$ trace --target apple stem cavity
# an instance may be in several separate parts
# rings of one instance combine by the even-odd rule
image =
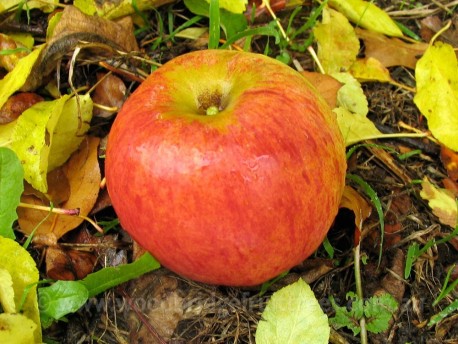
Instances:
[[[218,114],[219,112],[219,108],[216,106],[211,106],[206,109],[206,115],[209,116],[213,116]]]

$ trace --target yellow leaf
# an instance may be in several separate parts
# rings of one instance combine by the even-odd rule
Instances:
[[[359,59],[350,67],[350,72],[358,81],[363,82],[373,81],[384,82],[390,82],[392,79],[388,70],[388,69],[383,66],[380,61],[374,58],[370,57],[363,59]]]
[[[45,45],[43,44],[31,53],[28,55],[20,59],[14,69],[10,72],[2,79],[0,81],[0,108],[2,107],[11,95],[17,91],[23,86],[27,79],[41,51]]]
[[[429,205],[432,210],[433,214],[437,216],[440,222],[453,228],[457,227],[458,221],[458,208],[457,201],[453,195],[453,194],[450,190],[436,188],[433,184],[430,183],[426,177],[422,180],[422,189],[420,195],[423,199],[427,200]]]
[[[236,13],[244,13],[246,9],[247,0],[219,0],[219,4],[220,8],[223,8],[231,12]],[[209,3],[210,3],[210,0],[205,0]]]
[[[13,283],[11,275],[7,269],[0,268],[0,304],[2,308],[5,313],[16,313],[16,306],[14,300],[14,294]]]
[[[367,117],[352,113],[344,108],[341,107],[333,109],[333,111],[337,117],[338,124],[344,138],[346,146],[349,146],[358,142],[365,140],[371,139],[380,138],[384,136]]]
[[[329,0],[328,4],[346,16],[347,18],[358,26],[365,28],[372,31],[384,34],[388,36],[401,37],[403,36],[402,32],[393,20],[389,16],[387,13],[375,5],[373,3],[361,0]]]
[[[66,95],[54,101],[45,101],[37,103],[22,113],[18,119],[12,135],[11,147],[23,163],[24,171],[24,178],[37,190],[46,193],[48,188],[46,176],[48,172],[63,164],[78,147],[82,141],[85,133],[89,127],[89,122],[92,116],[92,102],[89,95],[79,96],[79,101]]]
[[[41,329],[38,305],[36,285],[39,279],[38,271],[34,260],[26,250],[15,241],[7,238],[0,237],[0,269],[7,270],[11,277],[14,293],[14,301],[16,310],[19,311],[23,294],[27,291],[24,304],[22,305],[21,314],[31,320],[36,325],[33,334],[36,343],[41,343]],[[0,331],[0,343],[11,343],[11,341],[3,341],[2,339],[5,334]],[[30,326],[25,326],[26,322],[23,318],[24,330]],[[0,316],[5,315],[0,313]],[[3,327],[0,324],[0,329]]]
[[[0,315],[0,343],[28,344],[35,343],[41,343],[41,339],[39,342],[34,336],[38,325],[32,321],[32,320],[21,314],[9,314],[5,313]]]
[[[456,55],[452,46],[441,42],[437,42],[428,48],[423,56],[418,62],[415,70],[415,74],[417,85],[417,93],[414,98],[415,103],[421,112],[428,120],[428,127],[436,138],[450,149],[458,152],[458,65]]]
[[[9,123],[0,125],[0,147],[9,147],[11,143],[11,139],[17,120],[15,120]]]
[[[368,102],[360,83],[349,73],[335,73],[331,76],[340,82],[344,84],[339,90],[337,96],[337,102],[338,106],[342,107],[353,113],[363,116],[366,116],[369,110],[368,107]]]
[[[322,23],[317,24],[313,30],[315,38],[318,44],[318,57],[326,73],[331,74],[343,71],[347,71],[356,59],[360,46],[359,41],[353,28],[346,18],[338,12],[332,9],[324,7],[322,17]]]

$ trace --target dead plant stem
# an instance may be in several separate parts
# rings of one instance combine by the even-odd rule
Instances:
[[[354,254],[354,263],[355,275],[356,293],[358,297],[364,304],[361,275],[361,268],[360,264],[361,260],[360,251],[361,243],[357,243],[359,244],[355,247]],[[360,331],[361,344],[368,344],[368,341],[366,325],[366,320],[363,312],[362,318],[360,320],[360,325],[361,333]]]

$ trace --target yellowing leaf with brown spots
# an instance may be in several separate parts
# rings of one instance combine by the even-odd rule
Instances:
[[[457,201],[450,190],[436,188],[433,184],[429,182],[425,176],[422,183],[422,189],[420,195],[423,199],[427,200],[429,205],[432,210],[433,214],[436,215],[441,223],[451,226],[453,228],[457,227],[458,221],[458,208]]]
[[[359,59],[350,67],[350,72],[358,81],[363,82],[373,81],[384,82],[390,82],[392,79],[388,70],[388,69],[383,66],[380,61],[374,58],[369,57],[364,59]]]
[[[441,42],[437,42],[428,48],[423,56],[418,62],[415,71],[415,76],[417,84],[417,93],[414,98],[415,103],[423,115],[427,118],[428,126],[434,136],[442,143],[454,151],[458,151],[458,64],[456,55],[452,46]]]

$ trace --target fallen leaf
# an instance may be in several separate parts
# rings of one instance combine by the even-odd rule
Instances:
[[[0,268],[0,305],[2,308],[3,312],[8,313],[17,313],[16,306],[14,300],[14,294],[13,283],[11,275],[7,269]]]
[[[65,55],[75,49],[75,47],[83,41],[91,43],[84,50],[89,51],[93,55],[97,52],[103,55],[116,55],[116,50],[130,52],[139,50],[136,39],[134,35],[132,19],[128,16],[117,22],[109,21],[109,20],[93,16],[86,15],[73,6],[67,5],[64,10],[51,35],[47,42],[46,46],[41,53],[25,84],[20,88],[24,91],[29,91],[35,89],[42,84],[43,79],[50,75],[57,65],[59,60]]]
[[[65,175],[67,176],[70,186],[70,194],[69,199],[60,206],[66,209],[79,209],[81,215],[86,216],[91,210],[97,198],[101,179],[100,169],[98,159],[98,150],[99,138],[89,137],[84,139],[80,147],[63,167]],[[51,214],[47,213],[49,212],[19,207],[18,209],[19,223],[20,230],[29,236],[37,225],[47,216],[49,217],[38,227],[34,237],[34,242],[49,245],[55,244],[60,237],[69,231],[75,228],[82,223],[83,219],[79,217],[65,215]],[[37,197],[22,195],[22,202],[32,204],[49,206],[49,203],[45,203]]]
[[[445,146],[441,146],[440,157],[449,177],[453,180],[458,182],[458,153],[454,152],[446,147]]]
[[[0,236],[13,239],[15,238],[13,230],[13,225],[17,218],[16,208],[19,205],[21,193],[23,192],[23,170],[20,162],[17,156],[11,149],[4,147],[0,147],[0,217]]]
[[[420,21],[421,26],[420,31],[422,37],[426,42],[430,41],[433,36],[443,28],[446,24],[437,16],[430,16],[425,18]],[[455,47],[458,47],[458,15],[455,13],[451,19],[452,23],[451,27],[440,35],[439,39]]]
[[[298,281],[274,293],[268,302],[260,320],[255,335],[257,344],[283,343],[296,344],[302,343],[327,344],[329,339],[330,329],[327,316],[322,310],[313,292],[307,283],[300,279]]]
[[[420,42],[412,43],[407,43],[397,38],[391,38],[379,33],[373,31],[356,28],[355,31],[358,37],[364,41],[364,54],[368,59],[369,57],[377,59],[385,67],[400,66],[404,66],[408,68],[414,69],[418,60],[426,50],[428,46],[428,44]]]
[[[22,113],[18,120],[13,133],[11,146],[23,163],[25,179],[35,188],[44,193],[48,191],[47,176],[48,172],[63,164],[73,152],[77,149],[89,127],[89,123],[92,116],[92,102],[89,94],[71,97],[67,95],[53,101],[44,101],[34,105]]]
[[[318,45],[318,58],[326,73],[331,74],[347,71],[356,59],[358,53],[360,48],[359,41],[355,33],[353,28],[346,18],[340,13],[332,9],[325,7],[322,13],[322,22],[315,25],[313,32]]]
[[[342,208],[346,208],[350,210],[354,213],[355,217],[355,225],[359,232],[363,231],[362,230],[363,224],[365,220],[369,217],[372,211],[372,207],[368,203],[357,191],[350,186],[346,185],[344,191],[339,207]]]
[[[342,85],[341,83],[331,76],[329,75],[313,72],[303,71],[302,73],[318,91],[319,94],[323,97],[330,107],[332,109],[336,107],[337,103],[337,95],[338,91]]]
[[[415,103],[421,112],[428,119],[428,126],[434,136],[442,143],[454,151],[458,151],[458,67],[457,58],[453,48],[449,45],[441,42],[437,42],[428,48],[423,56],[418,62],[415,71],[415,76],[417,84],[417,92],[414,98]]]
[[[20,59],[13,70],[0,80],[0,109],[4,105],[10,96],[20,89],[21,89],[32,72],[33,67],[45,45],[41,45],[31,53],[24,57]]]
[[[384,34],[388,36],[401,37],[403,36],[402,32],[393,20],[389,16],[387,13],[375,5],[371,2],[360,0],[329,0],[328,4],[343,14],[356,25],[378,33]]]
[[[5,343],[24,344],[39,343],[34,336],[37,328],[37,324],[30,319],[25,316],[21,314],[14,314],[2,313],[0,316],[0,342]]]
[[[349,146],[361,141],[383,137],[383,135],[367,117],[351,113],[351,112],[344,108],[341,107],[333,109],[333,111],[337,117],[337,121],[340,129],[345,141],[346,146]]]
[[[28,53],[24,46],[17,42],[12,38],[6,34],[0,33],[0,51],[5,52],[9,50],[12,52],[8,54],[0,54],[0,68],[3,68],[8,71],[12,71],[20,59],[26,56]]]
[[[0,269],[8,271],[11,278],[14,294],[14,302],[16,311],[21,313],[25,318],[30,320],[35,326],[33,333],[34,342],[41,343],[41,329],[39,312],[38,308],[37,291],[37,283],[39,279],[39,274],[35,262],[28,252],[18,243],[11,239],[0,237],[0,265]],[[0,324],[0,339],[6,334],[2,330],[3,328]],[[11,341],[0,341],[5,344]],[[25,301],[22,300],[25,292]],[[0,314],[1,317],[5,314]]]
[[[360,83],[349,73],[335,73],[331,75],[336,79],[344,85],[338,90],[337,99],[337,106],[342,107],[351,112],[362,116],[366,116],[369,110],[368,107],[368,102]]]
[[[11,139],[17,120],[14,121],[6,124],[0,125],[0,147],[5,147],[10,148],[11,143]]]
[[[97,260],[97,257],[91,252],[69,249],[71,250],[66,250],[56,247],[48,247],[46,251],[46,272],[48,277],[55,280],[79,280],[85,278],[88,274],[93,272],[94,267]]]
[[[456,198],[458,198],[458,182],[455,181],[449,178],[444,178],[442,181],[444,188],[451,192],[455,197]]]
[[[33,105],[39,102],[44,100],[44,98],[34,93],[19,93],[11,96],[1,108],[0,111],[0,124],[6,124],[11,122],[15,120],[27,109]]]
[[[123,104],[126,97],[126,87],[123,81],[118,77],[112,74],[97,73],[97,77],[98,83],[95,89],[93,94],[92,99],[95,105],[101,105],[106,108],[110,108],[114,109],[110,111],[101,107],[95,106],[94,109],[94,116],[106,118],[112,115],[120,109]]]
[[[39,9],[44,12],[50,12],[54,10],[56,6],[59,2],[59,0],[53,0],[43,1],[35,0],[27,1],[27,10],[35,9]],[[13,9],[17,9],[17,6],[23,5],[23,0],[3,0],[0,4],[0,14],[7,11],[11,11]]]
[[[106,0],[102,1],[94,0],[75,0],[73,5],[88,15],[102,17],[108,19],[114,19],[128,16],[135,13],[137,11],[141,12],[157,8],[163,5],[174,2],[176,0],[139,0],[135,1],[131,0]],[[134,2],[135,7],[133,5]]]
[[[382,65],[381,62],[374,58],[371,57],[363,59],[359,59],[352,64],[349,71],[359,82],[376,82],[374,81],[383,82],[388,82],[392,81],[389,70]]]
[[[246,7],[248,0],[219,0],[219,4],[220,8],[223,8],[231,12],[236,13],[244,13],[246,9]],[[210,3],[210,0],[205,0],[209,3]]]
[[[443,189],[436,188],[433,184],[428,181],[426,176],[421,183],[422,189],[420,192],[420,196],[427,201],[434,215],[436,215],[441,223],[455,228],[458,223],[458,207],[457,202],[455,198],[452,193],[447,190]]]

